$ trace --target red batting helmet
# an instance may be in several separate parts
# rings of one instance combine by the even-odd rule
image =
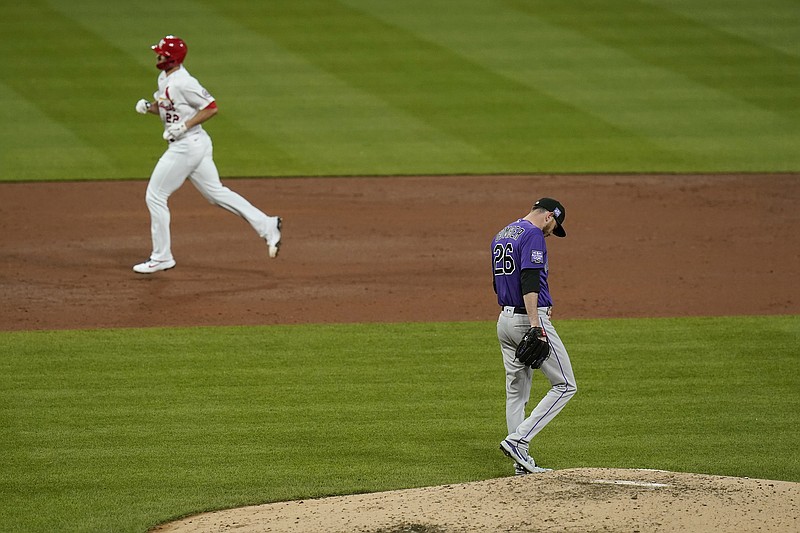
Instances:
[[[158,63],[157,67],[162,70],[167,70],[182,63],[186,56],[188,49],[185,42],[181,39],[171,35],[167,35],[159,41],[159,43],[151,46],[152,50],[165,59]]]

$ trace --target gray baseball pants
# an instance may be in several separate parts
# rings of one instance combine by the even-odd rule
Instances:
[[[513,308],[504,308],[498,319],[497,333],[501,348],[506,376],[506,417],[508,432],[507,439],[516,442],[527,450],[528,443],[558,414],[577,391],[576,383],[568,353],[550,320],[552,308],[540,307],[537,311],[539,324],[545,332],[551,347],[550,357],[544,362],[540,370],[550,382],[551,388],[526,419],[525,415],[526,405],[530,398],[533,370],[521,364],[515,357],[516,348],[525,333],[531,327],[528,315],[515,313]]]

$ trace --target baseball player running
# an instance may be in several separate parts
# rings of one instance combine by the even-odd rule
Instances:
[[[529,454],[530,441],[558,414],[577,391],[576,384],[569,356],[551,321],[552,301],[548,285],[548,255],[545,239],[551,235],[565,237],[566,233],[562,225],[565,217],[565,208],[556,199],[542,198],[533,205],[528,215],[508,225],[494,237],[492,244],[494,287],[501,310],[497,324],[497,329],[506,375],[506,416],[508,435],[500,444],[501,450],[514,461],[516,475],[549,471],[539,466]],[[533,327],[541,327],[540,340],[549,344],[549,356],[541,364],[540,369],[552,386],[526,419],[524,412],[530,396],[533,369],[516,358],[516,351],[526,333]]]
[[[268,216],[235,192],[222,185],[213,157],[212,140],[201,125],[217,114],[218,110],[214,97],[182,66],[188,50],[183,39],[168,35],[150,48],[157,54],[157,68],[161,71],[158,77],[158,89],[154,94],[154,101],[140,99],[134,107],[139,114],[159,114],[164,126],[163,138],[170,144],[152,171],[146,193],[146,201],[151,218],[152,252],[148,260],[134,266],[133,270],[138,273],[149,274],[173,268],[176,264],[171,251],[169,197],[188,179],[208,201],[244,218],[267,244],[270,257],[276,257],[280,248],[282,219],[276,216]]]

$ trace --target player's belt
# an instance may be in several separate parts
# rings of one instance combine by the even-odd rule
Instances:
[[[502,309],[506,312],[513,310],[514,315],[515,314],[527,314],[527,311],[525,307],[516,307],[506,306]]]

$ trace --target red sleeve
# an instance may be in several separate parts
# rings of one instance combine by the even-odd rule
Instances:
[[[216,109],[217,107],[216,102],[214,101],[212,102],[204,108],[202,109]]]

